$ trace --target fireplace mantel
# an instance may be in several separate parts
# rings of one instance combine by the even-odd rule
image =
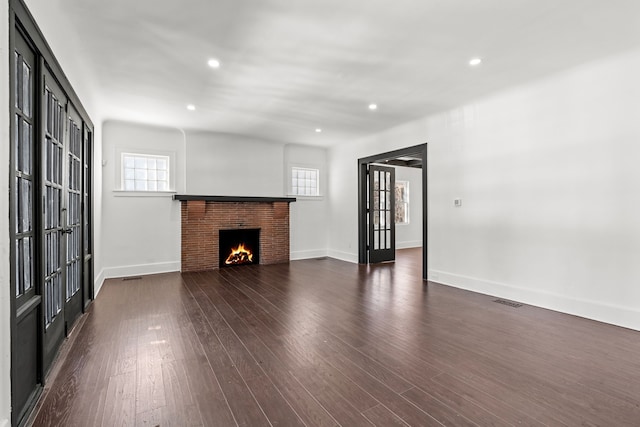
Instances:
[[[291,203],[296,201],[296,198],[288,197],[254,197],[236,196],[192,195],[185,195],[175,194],[172,199],[179,201],[196,201],[219,202],[230,202],[234,203],[243,202],[271,203],[280,202],[284,202]]]

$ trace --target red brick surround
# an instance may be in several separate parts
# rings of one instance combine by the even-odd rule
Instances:
[[[284,263],[289,261],[289,202],[222,202],[198,200],[181,202],[181,259],[183,272],[210,270],[219,268],[219,229],[243,229],[260,228],[260,264],[267,264]]]

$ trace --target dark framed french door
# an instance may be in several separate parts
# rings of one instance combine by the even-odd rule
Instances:
[[[10,107],[11,115],[10,138],[10,187],[11,285],[12,292],[11,305],[11,421],[14,426],[24,424],[46,381],[46,376],[68,331],[93,298],[92,197],[92,145],[93,125],[22,0],[9,0],[10,32]]]
[[[368,225],[368,234],[369,262],[373,263],[386,262],[395,260],[395,199],[394,195],[395,183],[395,168],[376,165],[369,165],[368,178],[369,195],[368,200],[368,212],[369,216]]]
[[[71,103],[67,103],[67,107],[65,148],[66,184],[63,190],[64,206],[63,216],[65,226],[63,230],[65,237],[63,241],[64,249],[65,279],[65,332],[73,324],[83,311],[83,229],[83,178],[85,165],[83,159],[83,123],[78,113]]]
[[[42,272],[44,315],[44,364],[46,372],[51,364],[58,348],[65,335],[64,303],[66,294],[64,287],[66,276],[66,266],[64,262],[65,226],[65,148],[65,122],[67,99],[50,72],[44,69],[43,115],[44,124],[40,145],[43,160],[41,164],[42,171],[43,231],[43,242],[41,256],[43,266]]]
[[[44,364],[46,372],[55,357],[57,349],[74,322],[83,310],[83,206],[83,126],[81,118],[73,106],[68,100],[49,70],[44,70],[43,116],[45,124],[42,137],[42,160],[43,238],[44,244],[42,248],[43,269],[42,280],[44,284],[43,300],[44,304]]]
[[[370,179],[370,167],[376,163],[385,163],[394,164],[393,161],[408,157],[416,159],[422,170],[422,224],[423,232],[422,236],[423,248],[422,258],[423,262],[423,280],[427,282],[428,270],[427,245],[428,241],[428,173],[427,169],[428,143],[418,145],[369,156],[358,159],[358,262],[364,264],[375,262],[376,258],[371,259],[371,245],[370,224],[375,222],[370,219],[371,212],[369,204],[371,197],[369,185]],[[408,166],[415,167],[415,164],[404,164]]]
[[[37,398],[41,383],[40,339],[42,298],[39,287],[38,275],[40,271],[36,256],[40,240],[40,218],[36,214],[39,172],[37,166],[39,159],[35,141],[39,124],[37,120],[37,78],[39,66],[35,49],[26,36],[20,31],[16,31],[13,40],[14,48],[10,60],[11,100],[12,122],[10,131],[11,137],[11,183],[10,192],[12,249],[11,254],[13,300],[12,305],[11,367],[12,417],[14,423],[23,418]]]

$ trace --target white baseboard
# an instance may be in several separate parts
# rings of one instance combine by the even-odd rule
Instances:
[[[518,287],[511,285],[435,270],[429,270],[428,280],[446,285],[471,291],[508,299],[527,304],[615,325],[640,331],[640,311],[627,307],[618,306],[551,293]]]
[[[358,254],[351,253],[339,251],[337,250],[329,249],[328,254],[329,257],[348,262],[353,263],[358,263]]]
[[[170,262],[147,264],[113,267],[108,267],[104,268],[104,279],[115,278],[155,274],[180,271],[181,269],[181,262],[176,261],[174,262]]]
[[[299,260],[317,258],[325,257],[329,254],[326,249],[320,249],[316,250],[292,251],[290,254],[290,260]]]
[[[422,240],[418,240],[414,241],[410,241],[400,242],[396,241],[396,249],[404,249],[422,247]]]
[[[105,272],[104,267],[99,273],[95,279],[94,282],[94,299],[97,297],[101,289],[105,279]]]

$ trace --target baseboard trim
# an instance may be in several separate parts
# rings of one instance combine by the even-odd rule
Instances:
[[[416,241],[396,242],[396,249],[404,249],[422,247],[422,240],[416,240]]]
[[[329,254],[326,249],[319,249],[315,250],[293,251],[290,254],[290,260],[299,260],[325,257]]]
[[[356,254],[339,251],[330,249],[328,252],[328,257],[333,258],[344,261],[352,263],[358,263],[358,255]]]
[[[113,267],[108,267],[104,268],[104,278],[106,279],[155,274],[180,271],[181,269],[181,263],[178,261],[172,262],[147,264]]]
[[[627,328],[640,331],[640,311],[627,307],[613,305],[551,293],[517,287],[512,285],[436,270],[429,270],[429,280],[441,284],[480,293],[508,299],[543,308]]]

